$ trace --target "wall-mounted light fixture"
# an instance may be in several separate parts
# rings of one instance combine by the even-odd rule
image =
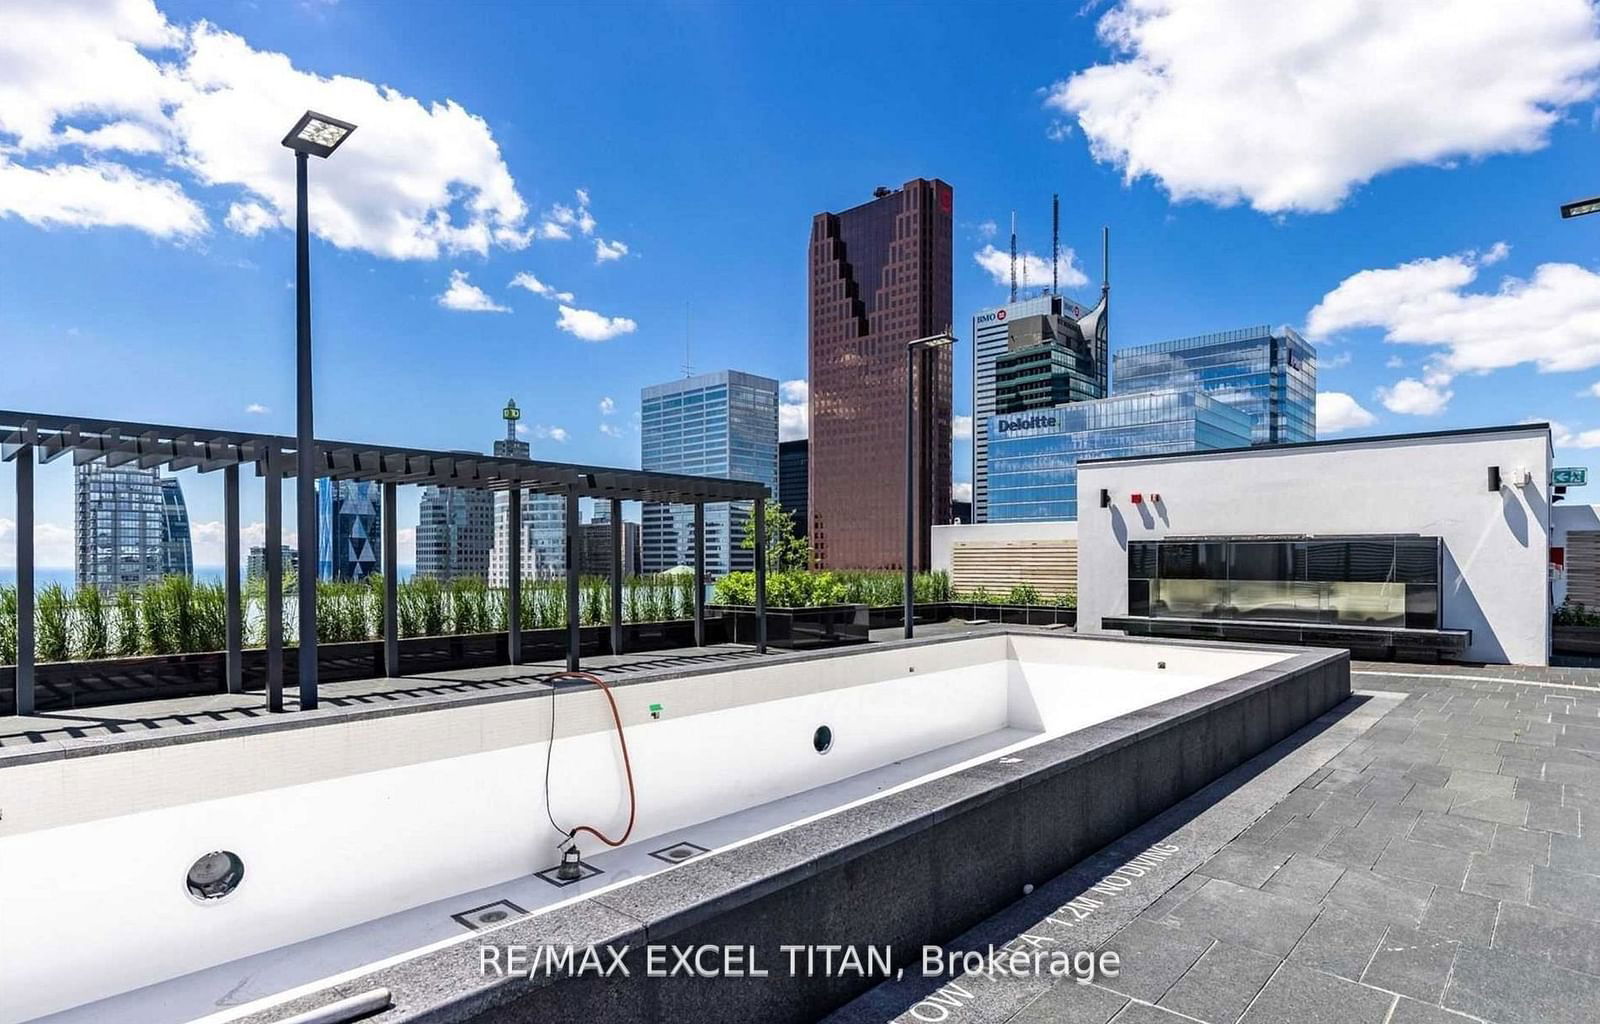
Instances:
[[[1101,508],[1108,508],[1111,503],[1110,493],[1108,489],[1101,489],[1099,493],[1099,504]]]
[[[1492,493],[1498,493],[1501,489],[1501,478],[1499,466],[1489,466],[1487,472],[1487,490]]]

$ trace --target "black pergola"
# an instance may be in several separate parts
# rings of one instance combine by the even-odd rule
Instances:
[[[312,457],[318,476],[382,484],[383,641],[385,674],[398,677],[396,491],[401,483],[508,492],[509,544],[508,652],[510,664],[521,664],[521,497],[527,491],[566,496],[566,590],[569,670],[579,667],[578,500],[583,497],[611,502],[611,650],[622,650],[622,500],[641,500],[694,505],[694,624],[696,645],[704,645],[705,503],[753,500],[757,553],[765,551],[765,485],[753,482],[353,442],[317,440]],[[0,410],[0,461],[16,462],[17,667],[16,706],[19,716],[34,712],[34,466],[71,454],[74,463],[223,472],[224,496],[227,692],[243,693],[239,473],[248,464],[265,483],[267,705],[273,711],[283,710],[282,605],[282,480],[296,476],[297,449],[294,437]],[[766,652],[765,558],[755,557],[757,651]],[[299,538],[301,571],[315,571],[316,538]],[[317,678],[298,678],[302,707],[316,706]]]

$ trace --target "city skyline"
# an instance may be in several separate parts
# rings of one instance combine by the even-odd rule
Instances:
[[[1409,92],[1370,114],[1395,130],[1351,136],[1334,109],[1296,110],[1292,119],[1253,96],[1202,96],[1217,134],[1193,163],[1103,107],[1102,90],[1151,44],[1145,20],[1118,44],[1095,35],[1103,10],[1075,18],[1043,5],[1014,12],[1057,58],[1048,66],[982,65],[968,83],[934,82],[913,98],[892,87],[899,73],[869,60],[871,41],[902,26],[872,9],[826,59],[851,73],[813,93],[795,91],[778,69],[831,16],[825,8],[754,20],[733,9],[639,14],[624,79],[594,84],[581,109],[568,97],[585,59],[565,52],[536,67],[513,58],[520,44],[553,32],[582,39],[616,15],[569,8],[483,8],[477,19],[445,19],[426,54],[397,36],[388,11],[342,4],[285,10],[162,2],[120,19],[89,11],[86,26],[128,57],[127,77],[65,105],[47,76],[75,74],[71,61],[5,62],[33,106],[0,105],[0,178],[0,348],[10,354],[0,405],[283,432],[292,427],[292,245],[278,191],[291,172],[276,122],[238,134],[192,121],[185,141],[139,103],[142,67],[174,62],[186,83],[212,73],[226,114],[228,60],[255,69],[281,53],[286,98],[342,74],[360,132],[320,178],[311,202],[349,211],[350,219],[317,217],[318,433],[341,438],[387,434],[441,448],[481,448],[482,410],[510,389],[526,395],[526,435],[538,457],[630,466],[639,447],[626,396],[682,367],[734,366],[782,381],[786,425],[804,422],[804,218],[920,175],[948,180],[957,192],[954,264],[956,487],[970,482],[970,316],[1007,296],[1004,226],[1016,209],[1028,291],[1049,283],[1049,195],[1063,195],[1063,292],[1087,298],[1100,225],[1118,230],[1116,349],[1264,321],[1300,328],[1320,348],[1321,435],[1399,432],[1534,418],[1555,420],[1558,462],[1581,465],[1600,440],[1600,345],[1584,315],[1600,307],[1591,223],[1559,221],[1555,204],[1595,192],[1594,18],[1576,5],[1550,4],[1532,18],[1486,13],[1469,33],[1443,33],[1424,11],[1384,24],[1450,78],[1458,107],[1503,113],[1465,126]],[[1320,62],[1299,61],[1285,39],[1223,41],[1205,60],[1248,62],[1317,84],[1320,67],[1359,66],[1375,40],[1364,30],[1318,38]],[[486,198],[483,215],[428,200],[389,232],[348,190],[361,174],[376,175],[375,204],[395,199],[393,169],[410,155],[425,182]],[[40,565],[71,565],[71,473],[40,469]],[[220,562],[221,485],[183,473],[198,566]],[[909,30],[920,47],[957,49],[993,25],[992,13],[954,8]],[[1148,90],[1165,113],[1197,98],[1181,79],[1185,51]],[[444,170],[401,147],[434,130],[465,156]],[[50,38],[51,5],[16,4],[0,16],[45,27],[20,38]],[[660,72],[709,47],[729,59],[685,78]],[[385,393],[428,397],[429,417],[397,418]],[[1497,64],[1540,68],[1521,85],[1484,71],[1486,46]],[[730,188],[721,159],[731,153],[760,188]],[[260,481],[244,479],[247,545],[260,501]],[[401,496],[401,551],[409,551],[417,501]],[[882,112],[856,112],[847,101],[866,88],[883,97]],[[1231,133],[1260,158],[1215,159]],[[1403,117],[1411,107],[1438,127],[1421,140]],[[366,83],[382,83],[419,105],[402,111]],[[13,496],[0,492],[0,534],[14,518]],[[432,210],[453,214],[450,233],[428,230]],[[635,122],[654,126],[636,139],[615,129]],[[844,151],[832,142],[843,133],[866,139]]]

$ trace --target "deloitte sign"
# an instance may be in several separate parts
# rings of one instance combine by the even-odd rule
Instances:
[[[1006,418],[997,418],[995,422],[996,432],[1002,434],[1018,431],[1041,429],[1052,429],[1058,427],[1058,421],[1054,415],[1042,414],[1029,415]]]

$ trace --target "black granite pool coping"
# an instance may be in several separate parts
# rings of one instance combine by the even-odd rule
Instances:
[[[538,976],[485,977],[480,969],[479,947],[625,946],[659,943],[811,877],[818,876],[1069,771],[1089,765],[1127,747],[1256,696],[1293,677],[1316,674],[1317,698],[1307,695],[1304,708],[1284,709],[1288,722],[1259,722],[1261,737],[1243,740],[1250,749],[1237,764],[1316,718],[1349,695],[1349,659],[1346,651],[1078,635],[1016,625],[873,646],[870,650],[928,646],[1002,634],[1283,654],[1285,659],[1025,749],[1015,764],[991,760],[808,822],[760,840],[671,867],[626,886],[476,933],[462,940],[239,1019],[239,1024],[266,1024],[381,985],[394,993],[394,1008],[367,1019],[451,1024],[472,1020],[531,1020],[514,1004],[532,990],[552,983],[583,986],[586,982]],[[654,1015],[654,1007],[618,1005],[608,1019],[636,1019]],[[864,651],[855,649],[806,653],[785,661],[821,661]],[[587,993],[586,1002],[643,998],[618,986],[614,994]],[[1147,819],[1137,814],[1117,836]]]
[[[235,738],[372,719],[528,699],[548,694],[549,685],[536,680],[562,671],[542,666],[504,666],[507,674],[527,681],[513,690],[487,692],[409,696],[380,705],[325,706],[311,711],[292,711],[244,719],[168,724],[115,736],[76,737],[14,746],[0,746],[0,768],[158,747]],[[1303,649],[1281,646],[1122,637],[1118,635],[1064,633],[1053,628],[998,624],[965,631],[809,651],[769,653],[755,660],[669,666],[657,669],[629,670],[629,674],[605,679],[611,689],[693,677],[709,677],[778,665],[815,662],[898,649],[911,649],[1004,635],[1070,636],[1076,639],[1171,646],[1292,653]],[[115,705],[76,713],[86,719],[85,728],[93,727],[96,717],[117,721]],[[438,678],[412,675],[394,680],[398,690],[407,683]],[[191,698],[176,698],[174,704],[182,704]]]

